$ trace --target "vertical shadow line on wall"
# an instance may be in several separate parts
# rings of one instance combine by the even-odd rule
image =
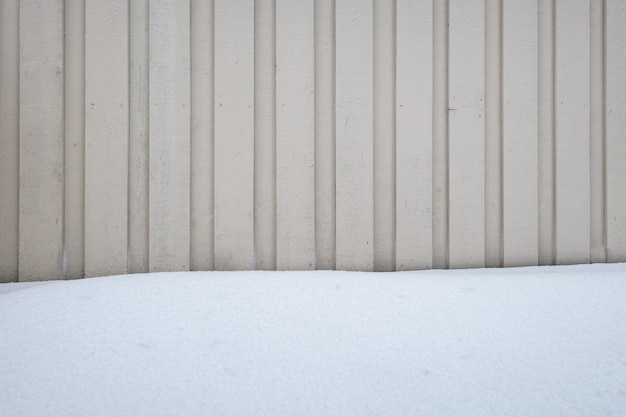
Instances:
[[[555,58],[556,54],[555,35],[556,9],[554,0],[540,0],[539,6],[538,61],[539,70],[538,91],[539,96],[538,107],[538,126],[539,194],[539,210],[538,225],[539,231],[539,265],[553,265],[557,257],[555,251],[556,220],[555,215],[556,211],[555,166],[556,157],[555,152],[555,93]]]
[[[605,125],[604,121],[605,107],[605,1],[592,1],[590,7],[590,79],[590,120],[591,144],[590,148],[591,222],[591,252],[590,256],[591,262],[606,262],[607,258],[606,244],[607,240],[606,227],[606,180]]]
[[[432,147],[433,157],[433,220],[432,224],[433,254],[433,269],[439,269],[449,267],[449,183],[448,110],[448,37],[449,5],[448,0],[434,0],[433,7],[433,143]]]
[[[503,263],[503,198],[502,190],[503,176],[502,117],[502,10],[502,0],[487,0],[485,7],[485,263],[487,267],[501,267]]]
[[[373,42],[374,48],[374,101],[373,105],[374,115],[373,125],[374,133],[374,153],[373,157],[374,171],[374,271],[395,271],[395,238],[396,224],[395,189],[396,185],[395,170],[396,163],[395,122],[395,19],[396,0],[391,0],[374,2]]]
[[[210,22],[211,30],[211,37],[210,46],[211,50],[210,57],[210,67],[212,75],[210,81],[211,94],[210,99],[211,106],[210,115],[211,120],[210,125],[210,132],[211,142],[210,147],[211,157],[210,161],[211,166],[210,173],[210,196],[211,200],[210,213],[210,248],[209,258],[212,271],[215,269],[215,106],[216,102],[215,89],[215,5],[214,0],[211,0],[211,18]]]
[[[275,0],[256,0],[254,7],[254,157],[254,248],[255,268],[263,270],[276,270],[276,105],[276,7]]]
[[[0,282],[18,281],[19,258],[19,116],[19,0],[5,1],[0,2],[0,69],[0,136],[2,140],[2,150],[0,154],[0,217],[3,223],[0,235]]]
[[[336,145],[335,120],[335,0],[316,0],[314,6],[314,86],[314,121],[315,137],[314,141],[315,199],[315,233],[316,269],[332,270],[336,268]]]

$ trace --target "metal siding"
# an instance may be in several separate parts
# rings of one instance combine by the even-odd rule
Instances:
[[[472,0],[368,1],[202,0],[12,1],[0,5],[0,176],[0,281],[73,278],[117,273],[197,269],[313,269],[393,270],[626,261],[624,138],[626,0]]]

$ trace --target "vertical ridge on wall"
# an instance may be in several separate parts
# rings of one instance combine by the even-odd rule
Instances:
[[[538,218],[539,214],[538,117],[538,3],[525,0],[508,0],[504,3],[503,16],[503,149],[503,266],[515,266],[538,265],[539,257],[539,231]]]
[[[129,122],[128,209],[128,271],[132,273],[149,272],[149,226],[148,222],[149,214],[149,98],[149,0],[131,0],[129,4]]]
[[[557,0],[556,27],[556,219],[556,264],[588,263],[590,259],[590,160],[589,156],[590,146],[589,110],[590,106],[590,74],[589,47],[590,33],[589,0]]]
[[[434,0],[433,5],[433,103],[432,172],[432,191],[433,195],[432,218],[432,244],[433,252],[432,259],[433,269],[447,268],[449,264],[450,237],[449,232],[449,112],[449,84],[449,0]]]
[[[128,175],[128,6],[124,0],[105,0],[97,2],[91,1],[86,3],[85,62],[86,81],[85,86],[85,275],[89,277],[110,274],[122,274],[127,272]]]
[[[336,175],[337,211],[336,246],[337,268],[343,270],[373,270],[373,222],[373,93],[373,5],[371,1],[363,0],[356,0],[350,3],[338,1],[336,9],[336,141]]]
[[[336,95],[335,76],[336,72],[335,33],[335,0],[315,0],[314,5],[314,55],[314,95],[314,132],[315,138],[314,159],[315,181],[315,235],[316,269],[336,269],[336,132],[335,101]]]
[[[379,271],[392,271],[396,269],[396,131],[395,127],[396,75],[395,55],[396,0],[374,1],[373,42],[373,127],[374,143],[373,147],[374,203],[373,211],[374,221],[374,270]]]
[[[604,20],[605,6],[603,1],[591,1],[590,10],[590,102],[590,136],[591,140],[590,153],[590,173],[591,177],[590,184],[591,217],[590,221],[591,233],[590,241],[591,247],[591,262],[606,262],[606,179],[605,156],[605,130],[603,117],[605,113],[605,72],[604,68],[605,54],[604,35],[605,37]]]
[[[538,93],[539,97],[538,108],[538,148],[539,162],[538,178],[539,184],[539,215],[538,219],[539,241],[539,265],[551,265],[556,262],[555,247],[556,210],[555,195],[555,157],[555,37],[555,0],[539,0],[538,31]]]
[[[606,0],[606,66],[605,70],[606,80],[606,104],[604,118],[606,129],[607,208],[607,231],[608,261],[614,262],[621,261],[626,261],[626,188],[623,183],[626,176],[626,113],[626,49],[626,2],[619,0]]]
[[[215,269],[254,269],[254,87],[254,0],[234,0],[215,3],[215,184]]]
[[[150,66],[149,81],[150,110],[149,133],[150,141],[149,158],[150,186],[149,199],[149,265],[151,271],[189,270],[190,245],[190,148],[191,144],[190,115],[190,3],[176,0],[150,0],[149,37]]]
[[[449,256],[451,268],[483,267],[485,263],[485,164],[484,85],[484,8],[481,0],[450,0],[449,33],[449,166]]]
[[[396,153],[396,270],[429,269],[433,266],[433,102],[433,74],[433,54],[433,0],[397,0],[396,13],[396,101],[395,105]],[[447,102],[447,93],[443,97]]]
[[[281,270],[308,269],[315,268],[316,259],[315,246],[315,129],[314,36],[314,0],[278,0],[276,7],[276,159],[276,186],[277,208],[276,219],[277,255],[277,268]]]
[[[64,278],[84,278],[84,237],[85,167],[84,163],[85,151],[85,39],[85,0],[69,0],[64,2],[64,130],[65,134],[64,181]]]
[[[19,213],[19,68],[19,0],[5,0],[0,3],[0,65],[0,196],[0,219],[2,219],[2,230],[0,234],[0,282],[18,281]]]
[[[255,0],[254,9],[254,189],[254,233],[255,269],[276,270],[276,39],[275,26],[276,0]]]
[[[214,270],[214,123],[214,0],[191,0],[191,143],[190,240],[191,244],[190,255],[190,270]]]
[[[20,1],[19,24],[19,60],[20,64],[19,83],[19,194],[19,277],[20,281],[58,279],[62,278],[63,252],[63,171],[64,166],[63,97],[63,0],[51,0],[35,4]]]
[[[501,267],[503,263],[502,245],[503,241],[503,209],[502,186],[503,175],[502,162],[503,155],[502,134],[502,9],[502,0],[485,0],[485,7],[485,103],[485,224],[485,267]]]

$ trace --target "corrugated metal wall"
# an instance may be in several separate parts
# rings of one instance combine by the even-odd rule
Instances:
[[[626,261],[626,0],[2,0],[0,10],[0,280],[53,279],[148,271],[232,269],[333,269],[392,270]]]

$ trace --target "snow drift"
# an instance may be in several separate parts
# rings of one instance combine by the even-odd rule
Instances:
[[[379,273],[333,272],[210,272],[144,274],[58,282],[0,284],[0,416],[319,416],[575,416],[626,415],[626,264],[492,270]]]

